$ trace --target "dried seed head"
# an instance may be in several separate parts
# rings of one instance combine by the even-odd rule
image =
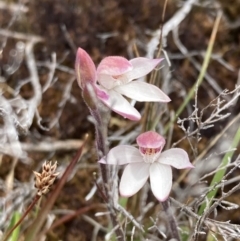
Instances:
[[[42,167],[42,172],[40,173],[33,171],[33,172],[35,176],[35,188],[39,189],[38,190],[37,195],[41,196],[49,191],[50,186],[52,185],[56,178],[59,174],[59,172],[55,172],[57,167],[57,160],[53,165],[51,161],[47,162],[45,161]]]

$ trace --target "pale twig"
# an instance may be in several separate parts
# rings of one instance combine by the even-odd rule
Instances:
[[[238,86],[232,91],[226,91],[228,90],[223,91],[220,95],[213,100],[205,107],[201,110],[200,115],[200,117],[196,116],[196,111],[192,113],[192,115],[187,118],[181,119],[179,118],[177,123],[178,123],[180,127],[186,134],[186,135],[177,142],[172,145],[175,146],[180,142],[186,138],[192,136],[196,134],[200,135],[200,130],[208,129],[209,128],[213,127],[213,124],[218,122],[219,120],[223,120],[227,118],[231,113],[223,113],[224,111],[235,104],[238,99],[240,95],[240,86]],[[190,121],[190,120],[196,123],[198,127],[194,130],[190,132],[190,131],[185,129],[184,124],[185,121]],[[202,118],[204,113],[207,109],[211,108],[214,107],[214,109],[211,114],[206,120],[202,121]],[[226,96],[227,95],[232,95],[232,96],[229,101],[225,102],[222,100],[222,96]]]
[[[0,149],[4,150],[6,145],[9,145],[9,150],[8,154],[12,156],[19,157],[23,155],[22,150],[20,144],[18,140],[18,134],[16,130],[14,121],[12,117],[14,114],[10,104],[9,103],[0,93],[0,116],[2,116],[4,123],[3,122],[3,127],[0,131],[1,144],[5,145],[1,147],[1,145],[0,144]]]
[[[194,51],[184,51],[184,53],[168,53],[168,57],[171,59],[183,59],[193,57],[197,57],[199,56],[204,57],[206,55],[206,51],[196,51],[192,50]],[[228,70],[232,72],[234,72],[236,68],[229,63],[223,59],[223,57],[224,53],[214,53],[211,55],[211,59],[215,60],[224,67]]]
[[[75,70],[66,66],[62,65],[58,63],[56,63],[55,67],[56,69],[69,74],[72,75],[76,76],[75,75]],[[44,62],[38,61],[36,62],[37,66],[42,67],[50,68],[49,67],[49,61]]]
[[[215,190],[223,187],[224,185],[225,187],[225,181],[230,174],[239,167],[239,163],[234,163],[236,164],[232,166],[234,167],[228,172],[227,173],[225,176],[223,176],[222,180],[219,182],[214,183],[214,185],[208,187],[208,188],[207,192],[198,199],[195,204],[196,208],[197,209],[201,203],[205,200],[208,204],[208,206],[210,205],[209,200],[209,198],[207,198],[208,193],[209,193]],[[221,165],[221,164],[216,168],[217,171],[220,170],[222,169],[218,167],[222,166]],[[229,167],[230,160],[229,158],[227,166],[225,167]],[[204,210],[207,211],[207,209]]]
[[[240,183],[239,183],[231,189],[226,193],[222,193],[221,197],[214,203],[213,204],[212,206],[205,210],[207,211],[204,212],[205,216],[209,216],[213,211],[221,202],[222,201],[231,195],[235,192],[240,188]],[[232,171],[231,169],[223,178],[222,180],[225,180],[229,174],[230,175],[232,172]],[[221,182],[222,186],[223,188],[225,183],[224,181],[223,181]],[[234,170],[239,166],[235,166],[237,167],[233,168]],[[218,184],[215,185],[215,186],[216,187]]]
[[[19,15],[19,12],[25,13],[28,12],[28,7],[24,6],[23,4],[7,3],[3,1],[0,1],[0,9],[7,10],[13,13],[18,13]]]
[[[114,31],[112,32],[108,32],[98,33],[97,32],[96,37],[100,39],[101,46],[100,48],[101,50],[99,51],[104,52],[105,52],[106,43],[107,39],[115,37],[119,35],[119,32],[118,31]]]
[[[174,29],[173,30],[173,38],[176,45],[183,55],[187,55],[188,54],[188,50],[187,49],[182,43],[179,38],[178,31],[178,26]],[[211,87],[219,94],[223,91],[221,87],[217,84],[216,80],[215,80],[206,72],[204,77],[208,82]],[[189,60],[200,73],[202,66],[192,57],[188,57]]]
[[[54,75],[56,68],[57,63],[56,60],[56,53],[52,53],[51,57],[52,61],[47,63],[47,67],[49,68],[48,78],[45,84],[42,88],[42,93],[44,93],[51,85],[54,79]],[[36,64],[37,66],[37,63]]]
[[[44,39],[36,35],[32,35],[18,32],[10,31],[11,30],[0,29],[0,35],[2,35],[2,36],[16,39],[30,41],[36,42],[43,41]]]
[[[86,215],[82,215],[82,218],[89,223],[95,227],[97,227],[95,226],[99,227],[100,230],[106,233],[109,231],[100,224],[93,219]]]
[[[211,230],[212,227],[215,234],[216,227],[224,230],[224,234],[234,238],[240,238],[240,225],[236,224],[228,223],[230,222],[225,222],[217,221],[213,219],[208,218],[202,222]],[[186,215],[195,219],[198,221],[202,218],[198,215],[194,212],[193,212],[191,208],[183,204],[172,198],[171,197],[171,202],[175,204],[177,206],[181,208],[181,212],[184,212]],[[202,232],[198,230],[197,230],[194,231],[200,233]]]
[[[135,219],[140,223],[141,223],[144,217],[150,209],[151,209],[155,206],[154,202],[149,202],[151,203],[147,203],[144,208],[143,207],[141,211],[140,209],[140,216],[139,216]]]
[[[145,232],[142,225],[139,223],[137,221],[129,212],[120,205],[117,205],[115,208],[123,214],[124,214],[124,216],[128,218],[134,225],[135,226],[140,230],[143,232]]]
[[[199,178],[198,182],[200,182],[207,178],[207,177],[211,176],[220,170],[226,169],[231,167],[235,167],[236,165],[235,161],[234,163],[230,163],[224,167],[223,166],[222,168],[220,163],[219,167],[208,173]],[[233,150],[227,150],[225,153],[232,151]],[[209,158],[206,159],[210,159],[210,156]],[[223,154],[222,152],[221,154]],[[211,157],[212,158],[212,155]]]
[[[240,188],[240,184],[237,184],[236,186],[226,193],[223,192],[223,189],[225,185],[225,181],[227,178],[227,177],[231,175],[233,171],[237,169],[239,167],[239,163],[236,163],[236,164],[226,175],[222,177],[222,181],[218,182],[211,186],[206,194],[198,200],[198,204],[199,203],[203,201],[204,198],[206,203],[206,206],[203,211],[203,213],[201,217],[197,222],[195,232],[193,236],[195,241],[196,240],[197,240],[199,232],[199,230],[201,230],[203,224],[207,217],[214,211],[215,211],[217,206],[221,206],[222,201],[228,197]],[[208,195],[208,194],[217,189],[220,184],[222,190],[222,194],[220,198],[217,200],[211,205],[211,204],[213,200],[209,200]],[[231,208],[234,207],[233,204]],[[197,203],[196,206],[199,206]],[[229,161],[230,163],[230,158]]]
[[[55,141],[51,140],[53,141],[45,141],[33,143],[25,143],[21,142],[21,143],[14,142],[10,145],[4,145],[4,149],[2,148],[0,148],[0,152],[5,153],[5,154],[10,153],[11,149],[15,149],[17,146],[19,144],[22,150],[28,152],[46,152],[65,151],[78,150],[79,148],[83,143],[83,141],[79,140],[71,140]]]
[[[196,227],[196,233],[195,237],[197,237],[198,232],[201,228],[203,224],[207,218],[207,216],[208,216],[212,213],[215,208],[217,208],[223,199],[227,198],[228,197],[235,192],[240,189],[240,183],[239,183],[230,190],[226,193],[223,193],[221,197],[208,208],[206,208],[200,219],[198,221]],[[240,238],[240,231],[239,234],[235,236],[235,234],[231,235],[233,236],[231,237]],[[240,230],[240,226],[239,224],[239,228]],[[214,220],[213,220],[214,222],[216,221]]]
[[[219,140],[230,127],[240,119],[240,113],[235,117],[233,118],[219,134],[213,139],[210,143],[194,161],[193,164],[195,164],[199,162],[208,152]],[[184,179],[189,171],[190,170],[187,170],[182,173],[182,174],[173,185],[173,189],[175,189],[178,184],[179,183]]]
[[[62,24],[61,27],[61,29],[64,34],[64,36],[67,42],[71,48],[74,54],[75,53],[77,52],[77,47],[73,41],[70,35],[67,30],[67,28],[65,24]]]
[[[63,112],[65,106],[68,100],[70,99],[71,95],[72,86],[75,80],[75,76],[71,78],[66,85],[63,92],[62,98],[58,105],[59,108],[58,109],[56,112],[56,116],[54,118],[49,124],[48,128],[50,129],[54,127],[55,125],[59,123],[59,120]]]
[[[131,241],[134,241],[134,238],[133,240],[135,231],[135,225],[132,229],[131,236]]]
[[[160,222],[161,222],[163,218],[162,216],[162,212],[159,212],[159,213],[154,220],[151,216],[150,219],[153,224],[153,225],[148,228],[148,230],[155,230],[165,239],[167,239],[167,236],[163,230],[161,230],[160,226]]]
[[[40,83],[35,60],[33,52],[34,43],[35,44],[39,41],[34,41],[32,40],[26,44],[25,52],[26,56],[26,61],[28,69],[29,69],[30,77],[31,82],[34,93],[32,99],[31,98],[28,102],[28,118],[26,121],[26,126],[29,128],[31,125],[37,108],[41,101],[42,97],[42,89]]]
[[[165,47],[166,43],[166,38],[168,35],[170,31],[171,31],[181,23],[186,17],[191,10],[193,5],[198,1],[196,0],[187,0],[184,4],[182,8],[178,10],[170,20],[164,24],[163,33],[162,32],[163,41],[163,47]],[[153,36],[152,38],[147,45],[147,52],[146,57],[151,58],[155,57],[154,56],[154,53],[159,43],[160,30],[156,30],[152,35]]]

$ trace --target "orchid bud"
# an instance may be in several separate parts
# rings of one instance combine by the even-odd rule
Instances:
[[[77,55],[76,54],[75,68],[77,80],[79,85],[81,89],[84,89],[85,88],[87,83],[90,84],[95,85],[96,83],[96,79],[97,79],[95,66],[92,60],[85,50],[78,48]]]

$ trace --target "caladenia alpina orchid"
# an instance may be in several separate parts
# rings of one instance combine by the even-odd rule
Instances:
[[[162,202],[168,198],[172,185],[172,171],[171,166],[178,169],[193,168],[194,166],[190,163],[188,155],[183,149],[178,148],[174,148],[161,152],[165,144],[165,139],[157,133],[152,131],[148,131],[138,136],[136,140],[139,147],[139,149],[126,145],[121,145],[111,149],[106,157],[102,158],[99,162],[104,164],[121,165],[128,164],[125,168],[122,175],[119,188],[122,196],[128,197],[133,195],[139,191],[150,176],[150,184],[152,192],[157,199]]]
[[[102,102],[115,112],[128,119],[137,121],[141,118],[140,114],[122,95],[134,100],[142,102],[169,102],[170,98],[157,87],[153,85],[137,80],[151,72],[163,59],[149,59],[140,57],[132,59],[129,62],[126,58],[118,56],[112,56],[104,58],[96,69],[94,63],[90,57],[83,49],[79,48],[77,52],[75,67],[78,82],[80,87],[84,90],[90,84],[94,90],[97,97],[102,100]]]

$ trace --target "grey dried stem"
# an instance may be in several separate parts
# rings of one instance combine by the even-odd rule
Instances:
[[[239,207],[239,205],[229,202],[225,201],[227,198],[235,192],[239,190],[240,186],[240,183],[238,183],[232,188],[226,192],[224,192],[224,189],[226,185],[228,177],[236,170],[239,169],[240,164],[239,163],[239,157],[232,162],[230,166],[234,166],[225,175],[220,183],[217,183],[213,186],[207,191],[209,192],[216,188],[220,187],[222,192],[221,196],[217,199],[215,199],[213,204],[212,205],[208,205],[200,219],[198,221],[196,225],[196,229],[194,235],[195,239],[197,240],[198,233],[199,233],[202,228],[203,224],[204,224],[211,227],[215,229],[216,229],[215,232],[219,232],[223,237],[226,237],[230,234],[227,232],[228,228],[224,227],[224,223],[227,224],[227,222],[221,222],[222,224],[220,229],[215,225],[211,224],[207,225],[206,220],[208,220],[209,215],[213,212],[217,213],[217,207],[220,207],[228,211],[231,210],[240,208]],[[236,230],[232,232],[230,236],[236,238],[240,238],[239,225],[236,225],[232,224],[232,228]],[[206,197],[207,193],[202,197],[195,201],[199,205],[202,200]],[[219,168],[216,169],[219,170]],[[216,222],[215,219],[214,222]]]
[[[167,21],[164,25],[162,36],[163,40],[163,47],[166,47],[166,39],[169,33],[178,26],[179,26],[181,22],[185,19],[191,10],[194,4],[198,2],[198,0],[187,0],[180,9],[176,12],[172,18]],[[156,50],[159,43],[160,30],[158,29],[152,34],[153,36],[152,38],[147,45],[147,52],[146,57],[151,58],[155,57],[154,56],[155,50]]]
[[[201,136],[200,133],[201,130],[205,130],[214,127],[214,126],[217,122],[225,120],[225,119],[231,115],[230,108],[231,107],[235,105],[240,95],[240,85],[238,85],[235,89],[231,91],[225,90],[221,93],[214,99],[205,107],[200,111],[199,111],[197,106],[196,104],[194,105],[195,109],[189,117],[181,119],[179,117],[177,123],[178,123],[180,128],[185,132],[185,136],[182,138],[177,142],[172,145],[175,146],[185,139],[195,135],[196,137],[197,135],[197,139],[199,142]],[[186,121],[189,121],[197,124],[197,126],[194,131],[189,128],[187,130],[184,126]],[[210,110],[212,109],[211,113],[207,119],[203,120],[203,115],[204,115],[206,111]],[[225,99],[226,95],[227,96],[229,100],[227,102]],[[229,111],[227,113],[223,112],[225,111]]]
[[[10,148],[9,152],[5,154],[7,154],[16,157],[23,157],[23,153],[20,144],[18,140],[18,134],[26,134],[33,121],[34,116],[38,106],[40,104],[42,96],[41,86],[39,82],[39,78],[36,65],[35,58],[33,52],[34,45],[38,42],[42,40],[41,38],[34,36],[21,34],[1,29],[0,34],[6,38],[14,38],[20,40],[16,45],[16,50],[17,56],[14,62],[11,66],[6,66],[6,70],[11,74],[17,71],[19,67],[24,60],[23,56],[25,55],[25,59],[29,72],[29,80],[32,86],[34,92],[32,98],[28,100],[24,99],[19,93],[18,88],[11,90],[11,94],[12,98],[5,99],[1,92],[0,109],[0,113],[4,120],[4,127],[0,131],[2,132],[1,139],[0,151],[5,153],[4,149],[5,144],[14,145],[14,148]],[[5,91],[9,89],[7,84],[5,84],[6,80],[3,78],[3,82],[6,86]],[[25,43],[21,40],[28,41]],[[11,133],[12,137],[8,138]]]

